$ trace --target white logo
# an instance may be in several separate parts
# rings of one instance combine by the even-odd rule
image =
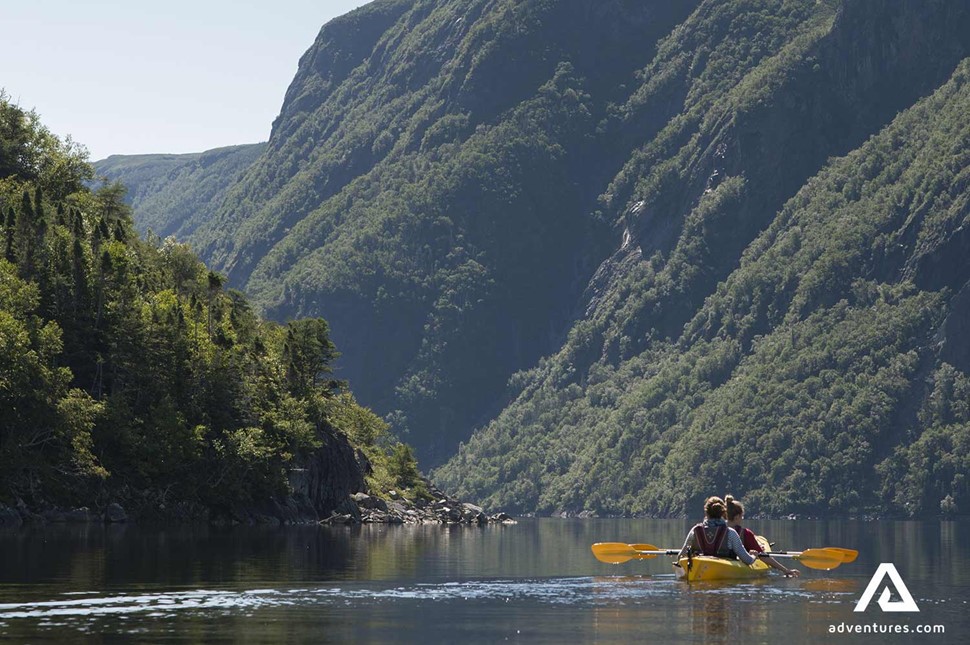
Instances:
[[[854,612],[861,612],[865,611],[883,579],[888,575],[901,600],[891,601],[891,592],[887,584],[877,602],[883,612],[916,612],[920,611],[900,575],[892,563],[881,563],[874,574],[862,596],[855,607]]]

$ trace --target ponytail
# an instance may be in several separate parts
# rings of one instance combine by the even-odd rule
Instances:
[[[733,521],[735,518],[744,513],[744,509],[743,504],[735,499],[732,495],[729,494],[725,496],[725,502],[728,521]]]

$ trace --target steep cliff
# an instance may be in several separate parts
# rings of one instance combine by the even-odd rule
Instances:
[[[725,489],[742,491],[758,512],[856,512],[878,505],[882,512],[939,512],[946,496],[948,513],[968,502],[960,461],[966,418],[957,409],[936,412],[940,378],[952,393],[964,385],[966,376],[946,363],[956,354],[940,337],[958,325],[961,298],[952,299],[966,279],[957,258],[965,212],[966,63],[956,66],[966,51],[966,12],[949,4],[845,5],[728,91],[675,154],[659,151],[656,139],[618,177],[609,194],[629,235],[593,283],[586,318],[574,328],[563,350],[518,378],[519,398],[436,474],[441,482],[513,507],[613,513],[680,514],[697,507],[703,496]],[[942,88],[889,123],[887,119],[950,76]],[[950,470],[928,467],[932,451]],[[947,438],[930,445],[926,432]]]

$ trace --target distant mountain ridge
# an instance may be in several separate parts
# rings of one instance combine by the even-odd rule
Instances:
[[[970,9],[952,3],[730,0],[699,2],[387,1],[373,3],[328,24],[302,60],[265,149],[237,175],[184,238],[273,316],[322,315],[330,321],[335,341],[349,356],[342,369],[362,401],[387,415],[429,464],[443,464],[434,477],[459,494],[513,510],[679,515],[723,485],[747,497],[754,512],[862,512],[877,506],[905,514],[969,511],[966,477],[970,415],[964,408],[970,353],[962,340],[966,279],[959,267],[967,213],[965,59],[970,53]]]
[[[130,190],[125,199],[138,207],[137,228],[143,235],[150,230],[161,237],[172,235],[185,240],[221,204],[226,192],[244,170],[255,161],[265,148],[265,143],[259,143],[214,149],[201,153],[173,154],[114,155],[94,163],[97,175],[108,176],[114,181],[121,181]]]

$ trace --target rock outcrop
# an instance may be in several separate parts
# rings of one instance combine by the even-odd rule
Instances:
[[[391,501],[363,493],[352,494],[327,518],[323,522],[329,524],[350,524],[373,523],[398,524],[458,524],[482,526],[491,523],[515,523],[514,519],[506,513],[501,512],[489,515],[479,506],[459,500],[442,492],[430,482],[426,480],[426,484],[430,493],[430,499],[408,500],[394,490],[386,492]]]

